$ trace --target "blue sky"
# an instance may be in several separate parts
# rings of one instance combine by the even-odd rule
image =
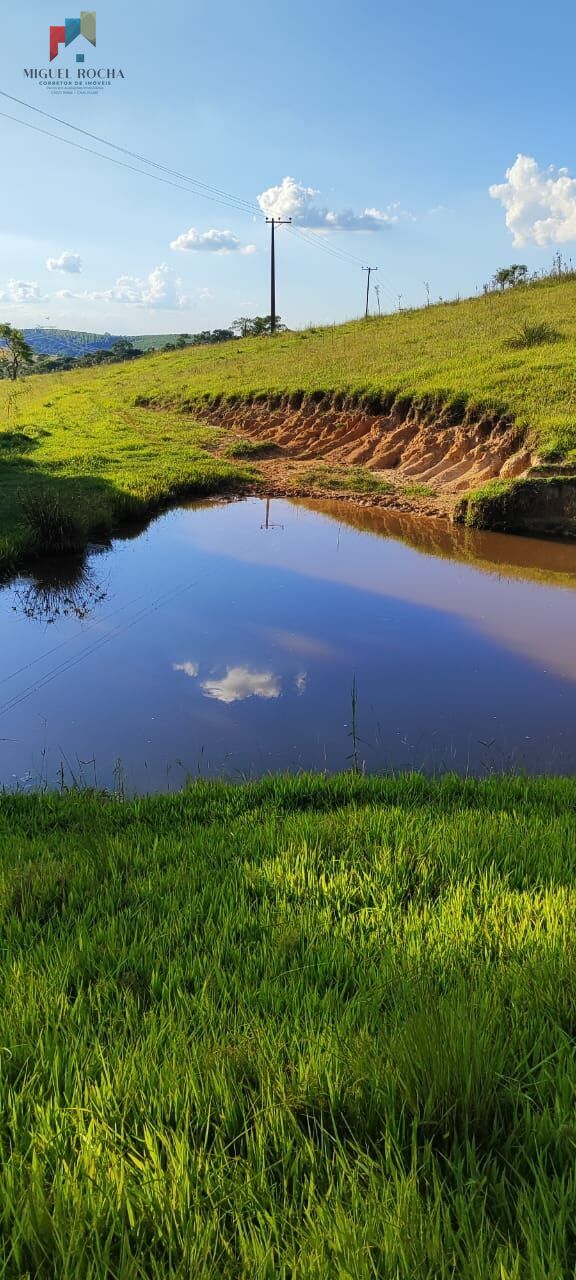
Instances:
[[[549,19],[532,3],[439,4],[409,3],[391,6],[372,0],[342,9],[322,0],[276,4],[176,0],[164,11],[154,4],[97,2],[97,50],[81,39],[52,64],[76,71],[76,52],[84,52],[86,66],[122,68],[126,78],[96,95],[61,97],[23,77],[23,67],[48,67],[49,28],[72,16],[61,0],[28,0],[3,14],[1,88],[37,107],[255,204],[265,191],[264,208],[292,213],[306,236],[324,247],[283,231],[278,237],[278,309],[289,326],[341,320],[360,313],[365,285],[361,263],[378,264],[382,310],[425,302],[427,280],[433,298],[475,293],[500,265],[519,260],[535,270],[548,265],[556,251],[576,257],[576,200],[572,48],[576,29],[573,5],[560,0]],[[210,202],[64,145],[0,117],[3,179],[0,224],[0,318],[25,326],[44,324],[128,333],[193,331],[229,324],[238,314],[268,313],[268,235],[262,214]],[[82,143],[82,138],[0,98],[0,109]],[[357,262],[326,252],[326,247],[354,257]]]

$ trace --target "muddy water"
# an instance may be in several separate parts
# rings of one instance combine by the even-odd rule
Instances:
[[[0,590],[0,783],[22,789],[66,780],[136,790],[179,788],[187,775],[241,777],[281,769],[344,769],[355,761],[369,770],[413,768],[481,773],[491,770],[576,772],[576,546],[463,531],[438,522],[342,504],[249,501],[204,505],[169,512],[137,537],[117,541],[111,549],[96,549],[84,560],[48,565]],[[357,688],[356,735],[352,727],[352,682]]]

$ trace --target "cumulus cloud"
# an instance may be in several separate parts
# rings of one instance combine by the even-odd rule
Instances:
[[[34,282],[19,281],[12,279],[4,287],[0,287],[0,302],[18,304],[37,303],[46,301],[46,295],[43,295],[38,284]]]
[[[281,693],[281,681],[270,672],[260,672],[250,671],[247,667],[239,666],[227,669],[226,676],[220,679],[212,679],[202,682],[201,686],[206,696],[216,699],[224,704],[231,704],[252,697],[267,699],[277,699]]]
[[[60,272],[70,274],[81,274],[83,265],[81,257],[77,254],[68,252],[64,252],[57,258],[53,257],[48,259],[46,263],[47,269],[52,272]]]
[[[199,666],[197,663],[189,662],[185,662],[180,664],[173,664],[173,670],[176,672],[181,672],[190,678],[197,678],[199,671]]]
[[[188,305],[189,299],[183,292],[182,282],[167,265],[163,264],[156,268],[145,278],[130,276],[121,276],[110,289],[98,291],[85,291],[76,294],[67,290],[58,291],[57,298],[65,300],[73,299],[92,302],[116,303],[140,308],[176,310]]]
[[[551,166],[543,171],[533,157],[519,154],[515,162],[506,172],[506,182],[489,187],[491,197],[500,201],[506,210],[506,224],[513,237],[515,247],[522,247],[530,243],[544,246],[555,243],[560,244],[576,239],[576,179],[570,177],[567,169]]]
[[[171,244],[171,249],[177,251],[200,252],[210,252],[220,255],[227,255],[233,252],[239,252],[243,255],[250,255],[256,251],[256,246],[252,244],[243,246],[239,238],[230,230],[220,230],[213,228],[205,232],[201,232],[192,226],[188,231],[181,233]]]
[[[318,190],[301,184],[291,177],[286,176],[281,183],[266,190],[258,196],[258,203],[263,213],[268,217],[285,219],[292,218],[293,223],[302,227],[326,230],[379,231],[386,225],[396,223],[403,214],[398,204],[390,205],[387,209],[367,208],[361,213],[356,213],[350,209],[336,212],[316,202],[316,197],[320,194]]]

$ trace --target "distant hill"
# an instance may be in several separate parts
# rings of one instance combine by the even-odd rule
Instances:
[[[37,355],[56,356],[81,357],[96,351],[110,349],[121,336],[108,333],[101,334],[79,331],[50,328],[33,328],[23,330],[26,340]],[[148,335],[130,336],[130,340],[135,347],[145,351],[161,349],[170,343],[174,343],[180,335],[172,334]]]

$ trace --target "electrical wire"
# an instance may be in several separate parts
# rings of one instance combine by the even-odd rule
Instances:
[[[179,190],[190,191],[204,199],[246,213],[262,217],[262,211],[257,204],[206,183],[201,180],[169,167],[137,152],[93,133],[5,92],[0,89],[0,96],[77,133],[159,171],[155,174],[113,157],[7,113],[0,111],[0,116],[43,135],[98,157]],[[295,236],[314,247],[349,265],[364,266],[364,260],[340,246],[326,243],[314,229],[292,225],[287,229]],[[378,281],[395,303],[398,295],[391,281],[380,274]],[[191,185],[183,187],[182,181]]]
[[[331,254],[347,264],[356,268],[365,265],[361,259],[334,245],[328,245],[320,238],[320,232],[316,236],[313,231],[310,235],[299,227],[293,226],[289,230],[307,243],[326,252]],[[398,296],[389,280],[382,276],[378,279],[395,304]]]
[[[143,592],[129,602],[83,626],[81,630],[66,638],[42,654],[0,679],[0,687],[16,678],[40,663],[45,661],[55,653],[77,640],[80,635],[85,636],[88,632],[93,630],[146,597],[147,592]]]
[[[120,635],[129,631],[146,617],[198,585],[198,583],[209,571],[185,585],[164,593],[148,606],[140,611],[130,620],[116,627],[109,633],[85,648],[77,657],[68,659],[57,665],[40,680],[31,684],[0,706],[0,716],[13,710],[56,679],[78,665],[87,658],[91,656]]]
[[[170,168],[165,165],[84,129],[30,104],[0,89],[0,96],[80,134],[161,171],[172,177],[176,177],[205,190],[213,196],[217,196],[244,208],[249,211],[261,214],[260,208],[252,201],[248,201],[231,193],[222,190],[179,171]]]
[[[5,112],[0,111],[0,117],[10,120],[40,134],[62,142],[66,145],[106,160],[111,163],[137,173],[160,183],[191,193],[191,189],[169,179],[149,172],[132,165],[67,138],[62,137],[27,121],[24,121]],[[204,199],[220,204],[225,204],[242,212],[247,212],[237,204],[233,204],[221,198],[197,191],[193,193]]]

